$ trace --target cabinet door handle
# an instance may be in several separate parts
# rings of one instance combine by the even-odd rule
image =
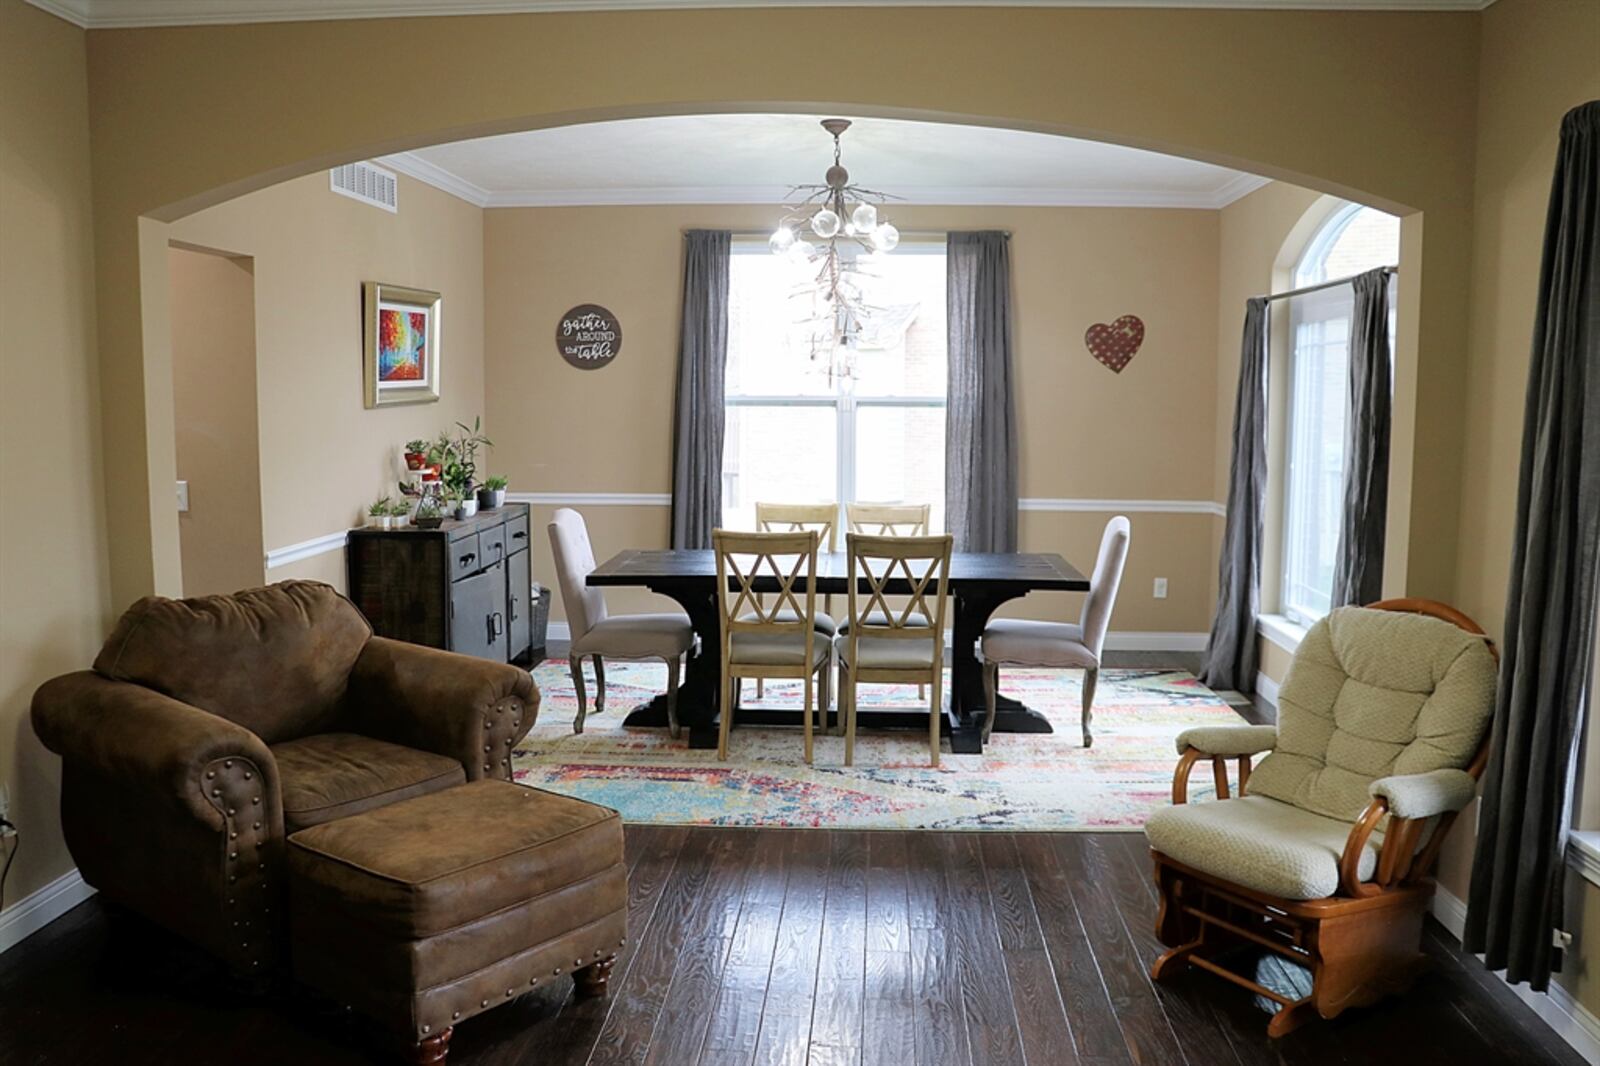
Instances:
[[[509,616],[511,620],[517,620],[517,609],[518,597],[513,595],[509,600]]]
[[[524,539],[528,536],[526,531],[519,531],[512,533],[512,539]]]
[[[476,553],[468,553],[458,558],[458,565],[464,567],[468,566],[477,558]]]
[[[498,612],[493,612],[487,617],[489,641],[492,645],[504,631],[504,617]]]

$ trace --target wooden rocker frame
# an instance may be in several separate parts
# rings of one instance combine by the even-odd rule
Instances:
[[[1436,886],[1430,873],[1456,813],[1441,814],[1425,846],[1417,847],[1431,819],[1390,818],[1371,881],[1361,881],[1358,864],[1372,834],[1389,813],[1386,799],[1375,796],[1352,826],[1339,864],[1340,886],[1334,895],[1318,900],[1288,900],[1238,885],[1151,850],[1160,903],[1155,933],[1168,950],[1151,966],[1152,980],[1166,981],[1192,964],[1280,1005],[1267,1026],[1270,1038],[1285,1035],[1316,1015],[1329,1020],[1347,1009],[1407,991],[1426,966],[1420,947],[1423,921]],[[1218,955],[1251,945],[1271,951],[1312,971],[1312,991],[1293,1000],[1217,963]],[[1201,760],[1210,760],[1219,802],[1230,798],[1227,757],[1212,756],[1190,747],[1179,759],[1173,782],[1173,804],[1185,804],[1190,773]],[[1471,634],[1484,635],[1478,624],[1454,608],[1429,600],[1402,598],[1372,603],[1371,608],[1426,615],[1448,621]],[[1465,772],[1478,780],[1488,760],[1490,729]],[[1252,756],[1237,756],[1237,795],[1246,795]],[[1484,637],[1497,661],[1499,651]]]

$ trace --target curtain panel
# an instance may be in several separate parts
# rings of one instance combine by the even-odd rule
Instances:
[[[1264,504],[1267,471],[1266,426],[1269,326],[1269,301],[1260,297],[1247,300],[1232,435],[1232,456],[1224,536],[1219,561],[1219,595],[1208,640],[1201,679],[1208,687],[1253,693],[1257,667],[1256,621],[1259,611]]]
[[[673,548],[702,549],[711,547],[711,533],[722,521],[722,464],[725,427],[724,389],[728,344],[731,231],[692,230],[685,233],[682,316],[675,404],[671,541]]]
[[[1013,376],[1013,344],[1010,320],[1011,284],[1008,234],[996,231],[950,232],[947,245],[948,379],[946,446],[946,523],[957,550],[979,552],[1015,552],[1018,544],[1018,439]]]
[[[1390,271],[1379,268],[1353,278],[1354,301],[1350,324],[1348,351],[1348,385],[1343,506],[1332,588],[1332,606],[1367,604],[1381,598],[1387,510],[1392,398],[1391,349],[1389,329]]]
[[[1484,955],[1487,968],[1506,971],[1507,980],[1545,991],[1560,957],[1552,945],[1552,930],[1560,926],[1571,781],[1594,640],[1597,551],[1600,547],[1600,100],[1569,111],[1563,121],[1546,222],[1525,409],[1518,498],[1491,752],[1486,771],[1463,943],[1467,950]]]

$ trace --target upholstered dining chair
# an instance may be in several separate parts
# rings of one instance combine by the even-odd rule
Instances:
[[[880,504],[851,502],[846,504],[846,516],[849,533],[884,536],[924,536],[928,535],[931,510],[931,504]],[[926,699],[926,685],[918,684],[918,700]]]
[[[587,656],[593,660],[596,684],[595,712],[603,713],[605,692],[604,658],[632,661],[660,659],[667,665],[667,707],[671,736],[679,737],[677,702],[682,657],[693,648],[694,634],[687,616],[677,613],[654,613],[614,616],[608,614],[602,590],[587,585],[586,580],[596,565],[585,521],[579,513],[569,508],[557,509],[548,528],[563,605],[570,631],[569,665],[578,705],[573,732],[582,733],[588,707],[581,661]]]
[[[1082,743],[1085,748],[1092,746],[1092,710],[1104,642],[1124,569],[1130,536],[1130,522],[1125,516],[1111,518],[1104,530],[1089,591],[1077,624],[1021,619],[995,619],[986,624],[980,643],[986,706],[982,738],[988,740],[996,714],[999,666],[1004,665],[1038,668],[1083,669],[1081,716]]]
[[[829,639],[815,627],[816,599],[816,561],[820,537],[815,530],[781,533],[754,533],[713,530],[722,639],[721,658],[723,685],[719,733],[718,758],[726,761],[732,720],[737,709],[740,684],[744,678],[803,679],[804,761],[809,765],[813,760],[813,704],[818,708],[818,717],[825,723],[828,700]],[[769,577],[776,583],[770,606],[755,586]],[[817,681],[821,693],[814,692],[813,680]]]
[[[1431,601],[1404,599],[1334,610],[1307,630],[1279,690],[1277,724],[1197,727],[1178,734],[1172,806],[1153,813],[1146,825],[1160,898],[1156,937],[1169,948],[1152,966],[1151,978],[1162,982],[1194,965],[1275,1002],[1280,1007],[1267,1026],[1269,1036],[1280,1037],[1314,1016],[1327,1018],[1407,989],[1426,965],[1420,938],[1435,886],[1430,873],[1448,829],[1471,800],[1488,757],[1497,675],[1496,652],[1475,623],[1457,610]],[[1219,954],[1236,947],[1264,948],[1311,972],[1310,993],[1293,999],[1216,961]],[[1217,800],[1186,803],[1189,773],[1200,761],[1211,763]],[[1227,762],[1238,761],[1231,791]]]
[[[756,501],[755,506],[756,529],[761,532],[800,532],[810,529],[819,533],[819,550],[832,554],[837,551],[837,503],[789,503]],[[838,627],[833,615],[831,595],[824,594],[823,609],[815,614],[815,623],[818,631],[826,635],[831,664],[832,639],[837,633]],[[759,700],[764,694],[764,679],[756,678],[756,693]]]
[[[942,714],[944,642],[949,570],[953,539],[950,535],[914,537],[851,535],[846,536],[849,565],[849,629],[839,640],[842,710],[845,721],[845,766],[852,766],[856,730],[858,685],[862,682],[921,683],[931,687],[929,727],[931,766],[939,766],[940,726]],[[894,581],[903,579],[908,587],[903,604],[890,608],[885,592]]]

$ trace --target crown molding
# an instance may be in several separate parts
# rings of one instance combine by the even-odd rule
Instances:
[[[720,186],[651,188],[487,190],[409,151],[378,158],[378,163],[483,208],[762,204],[784,204],[794,193],[790,186]],[[1240,173],[1216,190],[1201,192],[1132,191],[1124,189],[1063,189],[948,187],[897,188],[898,204],[932,206],[1093,207],[1220,209],[1269,182],[1268,178]]]
[[[26,0],[33,5],[86,29],[96,29],[465,15],[761,7],[919,7],[974,6],[975,0]],[[1002,0],[1007,7],[1291,10],[1413,12],[1471,12],[1483,10],[1495,0]]]

